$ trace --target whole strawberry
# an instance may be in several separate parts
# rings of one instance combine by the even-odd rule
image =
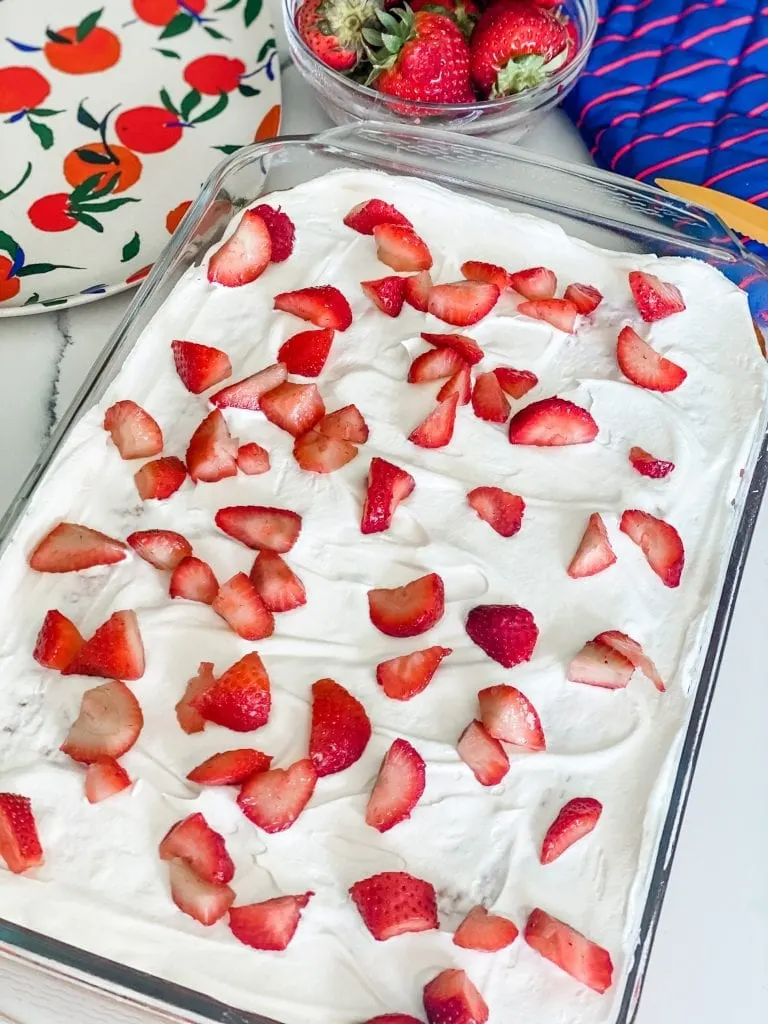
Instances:
[[[469,39],[480,13],[480,9],[474,0],[410,0],[409,5],[414,14],[424,10],[445,15],[454,20],[466,38]]]
[[[374,24],[376,13],[379,7],[379,0],[304,0],[296,15],[296,25],[300,35],[308,47],[320,61],[338,72],[352,71],[364,52],[363,30],[365,26]]]
[[[426,11],[415,13],[406,8],[376,14],[382,29],[364,29],[364,36],[367,42],[376,49],[372,56],[373,71],[369,81],[379,91],[396,97],[425,102],[440,103],[471,102],[474,98],[470,85],[469,70],[469,49],[462,33],[453,20],[445,15]]]
[[[497,0],[480,17],[471,39],[471,80],[478,92],[484,97],[496,97],[517,93],[540,84],[546,77],[565,63],[569,56],[569,37],[566,25],[554,12],[528,0]]]

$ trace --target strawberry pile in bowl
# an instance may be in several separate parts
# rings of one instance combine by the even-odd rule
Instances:
[[[336,123],[372,120],[445,125],[470,134],[487,134],[504,131],[517,138],[567,95],[587,60],[597,27],[597,0],[412,0],[283,0],[284,21],[291,55],[300,72],[313,87],[323,108]]]

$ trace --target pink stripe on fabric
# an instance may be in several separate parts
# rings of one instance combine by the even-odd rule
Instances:
[[[671,166],[699,156],[706,156],[709,152],[707,148],[702,148],[684,153],[660,162],[643,170],[636,175],[638,180],[643,180],[652,174]]]
[[[768,157],[761,157],[727,169],[712,176],[702,183],[706,187],[710,187],[725,178],[733,174],[748,170],[754,167],[768,163]]]
[[[710,67],[722,62],[714,59],[704,60],[685,68],[680,69],[658,77],[646,85],[634,85],[611,91],[595,98],[583,108],[576,128],[582,127],[587,113],[607,100],[627,95],[632,95],[640,91],[648,91],[666,82],[681,78],[705,67]]]
[[[607,42],[625,42],[641,38],[655,28],[676,23],[688,14],[703,10],[707,10],[714,6],[723,6],[728,0],[714,0],[714,3],[697,3],[689,6],[678,15],[669,15],[644,24],[631,33],[627,34],[614,33],[603,37],[595,43],[593,49]],[[613,14],[639,11],[650,5],[654,0],[635,5],[629,4],[619,6],[613,9]]]
[[[638,119],[646,115],[654,113],[686,101],[685,97],[674,97],[663,100],[641,112],[632,111],[624,112],[615,116],[605,128],[601,128],[596,135],[594,144],[590,151],[592,157],[596,154],[603,136],[609,128],[618,126],[626,120],[633,119]]]
[[[731,20],[731,21],[721,25],[712,27],[688,38],[680,44],[680,49],[687,49],[706,39],[723,33],[729,31],[734,28],[751,24],[752,20],[752,16],[746,15]]]
[[[742,58],[750,55],[768,44],[768,38],[756,42],[742,51]]]
[[[768,110],[768,102],[767,102],[754,108],[747,116],[754,117],[758,116]],[[759,77],[765,77],[764,75]]]
[[[669,52],[670,48],[662,49],[648,50],[626,56],[606,65],[604,65],[590,74],[594,77],[600,77],[612,71],[623,67],[631,63],[651,57],[657,57]]]
[[[768,199],[768,189],[752,196],[747,199],[748,202],[757,203],[765,199]]]
[[[765,279],[764,275],[756,272],[750,275],[749,275],[742,280],[738,286],[742,289],[746,289],[752,284]]]
[[[728,148],[734,145],[754,137],[768,133],[768,127],[753,130],[739,136],[728,139],[719,144],[721,149]]]
[[[642,87],[637,85],[632,85],[608,92],[591,100],[583,109],[577,123],[577,129],[582,126],[586,115],[590,110],[608,100],[622,96],[634,94],[641,91]]]
[[[724,98],[731,95],[739,88],[758,80],[768,77],[763,73],[756,73],[747,77],[736,83],[727,90],[717,90],[703,95],[696,100],[700,103],[707,103],[716,98]],[[764,109],[768,108],[768,103],[761,108],[757,108],[746,116],[756,116]]]

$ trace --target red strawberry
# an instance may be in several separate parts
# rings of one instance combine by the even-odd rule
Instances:
[[[270,679],[257,652],[251,652],[236,662],[216,681],[192,699],[191,704],[206,720],[238,732],[252,731],[268,723],[271,704]]]
[[[199,665],[197,675],[188,681],[184,695],[175,706],[175,710],[179,724],[185,733],[192,734],[203,731],[205,724],[205,719],[196,709],[193,702],[205,691],[213,686],[215,682],[212,663],[204,662]]]
[[[467,280],[493,284],[502,292],[511,285],[508,272],[502,267],[491,263],[479,261],[467,261],[461,265],[461,273]]]
[[[283,343],[278,352],[278,360],[286,366],[288,373],[311,378],[319,375],[327,360],[335,333],[331,328],[301,331]]]
[[[369,1019],[365,1024],[423,1024],[420,1020],[407,1014],[396,1013],[379,1015],[374,1018]]]
[[[409,742],[403,739],[395,739],[384,758],[366,808],[365,821],[382,834],[409,817],[411,812],[424,792],[426,766],[422,757]]]
[[[461,369],[450,378],[441,388],[437,395],[437,401],[441,403],[451,398],[455,395],[460,405],[466,405],[470,402],[471,394],[471,374],[470,367],[465,363]]]
[[[397,317],[401,312],[405,299],[405,278],[394,275],[378,279],[361,282],[361,289],[382,312],[391,317]]]
[[[225,884],[208,882],[199,877],[183,860],[171,860],[169,868],[171,895],[173,901],[180,910],[205,926],[211,926],[225,915],[234,901],[235,894],[231,887]]]
[[[341,331],[345,330],[352,324],[352,314],[348,301],[338,289],[332,286],[313,286],[302,289],[278,294],[274,300],[274,308],[286,312],[313,323],[320,328],[329,328]]]
[[[267,419],[272,423],[296,437],[309,431],[325,415],[325,406],[316,385],[285,382],[260,397],[260,407]]]
[[[533,653],[539,632],[531,612],[519,606],[513,605],[480,605],[470,610],[466,622],[466,630],[470,638],[491,658],[508,668],[529,660]]]
[[[374,21],[376,6],[374,0],[303,0],[296,14],[296,24],[299,34],[312,53],[324,64],[338,72],[350,72],[365,54],[364,27]]]
[[[290,256],[294,248],[295,232],[295,226],[289,217],[280,207],[276,209],[265,204],[261,204],[253,208],[253,213],[259,215],[266,225],[270,236],[271,246],[271,261],[276,263],[283,262]]]
[[[402,934],[438,929],[438,920],[435,890],[432,885],[405,872],[387,871],[356,882],[349,891],[365,925],[376,940],[383,941]]]
[[[0,793],[0,859],[4,860],[9,870],[18,874],[43,863],[43,853],[39,838],[30,800],[24,796],[8,793]]]
[[[572,283],[566,289],[564,295],[564,299],[569,301],[575,305],[579,314],[584,315],[589,315],[599,306],[603,299],[602,293],[596,288],[589,285],[577,283]]]
[[[254,442],[250,442],[238,447],[236,459],[238,469],[247,475],[260,475],[268,471],[271,467],[269,454],[266,449]]]
[[[598,433],[598,426],[589,411],[567,400],[555,397],[535,401],[514,415],[509,424],[509,443],[537,446],[561,446],[588,443],[594,440]]]
[[[497,367],[494,371],[503,391],[512,398],[519,399],[523,397],[538,384],[538,377],[530,371],[513,369],[508,367]]]
[[[425,1010],[429,1024],[486,1024],[489,1016],[489,1010],[482,996],[463,970],[455,969],[445,969],[424,987],[423,998]]]
[[[404,296],[405,302],[420,312],[427,312],[428,307],[429,295],[433,286],[432,278],[428,271],[423,271],[414,275],[404,278]]]
[[[472,405],[474,413],[477,417],[490,422],[505,423],[510,413],[510,405],[500,385],[496,376],[492,371],[477,376],[472,394]]]
[[[496,285],[469,281],[462,281],[433,287],[429,295],[428,312],[443,321],[452,325],[464,327],[475,324],[489,313],[497,303],[500,293]]]
[[[479,951],[496,952],[510,945],[517,937],[519,930],[513,922],[506,918],[489,912],[485,907],[478,905],[469,912],[454,933],[453,942],[460,947]]]
[[[103,758],[89,764],[86,771],[85,786],[85,795],[90,804],[97,803],[121,792],[131,786],[132,782],[126,770],[113,758]]]
[[[368,439],[369,430],[359,410],[353,403],[327,415],[318,422],[315,429],[324,436],[363,445]]]
[[[200,785],[219,786],[228,785],[240,785],[255,774],[266,771],[270,768],[272,757],[254,749],[242,748],[214,754],[190,771],[186,778]]]
[[[180,459],[174,456],[160,458],[147,463],[133,476],[140,497],[144,500],[154,499],[163,500],[172,496],[182,486],[187,474],[186,467]]]
[[[169,593],[171,598],[181,598],[211,605],[219,590],[218,582],[210,566],[202,560],[194,556],[184,557],[172,574],[169,586]]]
[[[254,411],[259,409],[261,396],[274,389],[280,384],[284,382],[287,376],[287,370],[284,364],[276,363],[215,393],[209,399],[212,405],[222,408],[239,408]]]
[[[373,235],[373,229],[380,224],[395,224],[411,228],[411,222],[393,206],[380,199],[370,199],[354,206],[345,217],[343,221],[345,225],[362,234]]]
[[[49,610],[46,615],[36,640],[33,656],[38,663],[48,668],[64,671],[77,655],[82,647],[84,641],[76,626],[58,610]]]
[[[361,532],[365,534],[381,532],[389,528],[395,511],[399,504],[412,493],[416,484],[412,476],[404,470],[381,458],[375,456],[371,461],[367,480],[366,491],[361,524]]]
[[[363,705],[343,687],[332,679],[321,679],[312,685],[312,709],[309,754],[319,777],[337,773],[347,768],[359,760],[371,736],[371,725]]]
[[[357,447],[349,442],[326,436],[312,429],[296,439],[293,449],[293,454],[296,461],[303,470],[320,474],[327,474],[333,472],[342,467],[354,459],[358,453]]]
[[[232,908],[229,915],[229,927],[235,937],[244,944],[258,950],[279,951],[285,950],[296,932],[302,911],[308,903],[313,893],[309,892],[302,895],[293,895],[274,898],[263,902]]]
[[[466,363],[450,348],[433,348],[417,356],[411,364],[407,378],[409,383],[422,383],[451,377],[465,367]]]
[[[193,481],[214,482],[237,475],[238,440],[231,436],[226,422],[220,410],[214,409],[200,424],[192,435],[186,453],[186,461],[189,474]]]
[[[654,663],[644,652],[640,644],[625,633],[615,630],[610,630],[602,633],[595,637],[595,642],[607,645],[630,661],[634,667],[639,669],[656,687],[661,692],[665,691],[665,686]]]
[[[471,80],[482,98],[515,94],[542,84],[551,72],[562,65],[568,54],[568,38],[564,24],[553,11],[519,0],[501,0],[493,4],[481,15],[471,39]]]
[[[444,588],[442,578],[437,573],[430,573],[398,588],[385,588],[373,589],[368,592],[369,612],[372,624],[386,635],[397,637],[409,637],[422,634],[439,622],[444,612]]]
[[[672,462],[658,459],[645,450],[637,446],[633,446],[629,453],[629,460],[635,470],[642,475],[655,479],[661,479],[667,477],[674,469],[676,465]]]
[[[616,556],[610,543],[605,525],[599,513],[592,513],[589,518],[587,526],[576,551],[567,569],[568,576],[575,579],[592,576],[601,572],[616,562]]]
[[[673,588],[679,586],[684,564],[684,550],[682,541],[678,532],[672,525],[646,512],[638,510],[626,510],[622,515],[620,522],[620,529],[641,548],[650,566],[666,586]]]
[[[123,459],[144,458],[161,453],[163,446],[163,438],[161,429],[153,417],[133,401],[126,400],[117,402],[108,408],[103,421],[104,429],[110,433],[113,441]]]
[[[612,982],[613,966],[609,952],[589,940],[580,933],[563,922],[537,908],[531,912],[525,928],[524,937],[529,946],[581,983],[602,994],[609,988]]]
[[[252,282],[260,276],[268,265],[272,257],[272,244],[269,230],[263,218],[253,210],[245,210],[235,231],[210,258],[207,274],[209,281],[218,283],[228,287],[236,287]]]
[[[216,525],[225,533],[252,549],[261,550],[265,549],[285,553],[293,547],[299,535],[303,517],[289,510],[264,506],[248,505],[224,507],[217,512],[215,518]]]
[[[525,504],[522,498],[498,487],[482,486],[472,489],[467,495],[468,502],[478,516],[486,522],[499,534],[503,537],[511,537],[520,530],[525,509]]]
[[[135,611],[117,611],[110,616],[83,645],[73,660],[64,670],[64,674],[79,674],[119,680],[137,680],[143,675],[145,664],[144,651]]]
[[[314,791],[318,776],[311,760],[307,758],[297,762],[286,769],[274,769],[252,776],[243,786],[237,799],[238,805],[249,820],[266,832],[272,834],[284,831],[294,823],[309,801]]]
[[[432,256],[425,242],[410,228],[393,224],[379,224],[372,230],[376,245],[377,257],[381,262],[397,271],[415,272],[429,270],[432,265]]]
[[[377,682],[388,697],[398,700],[408,700],[425,690],[443,659],[452,653],[452,649],[439,646],[434,646],[429,648],[393,658],[378,664],[376,671]]]
[[[687,377],[687,371],[672,361],[660,355],[629,326],[625,326],[619,333],[616,352],[617,362],[622,373],[635,384],[647,389],[664,393],[672,391],[679,387]]]
[[[509,770],[509,758],[501,743],[489,734],[480,721],[473,721],[463,732],[457,744],[457,750],[462,760],[470,767],[478,782],[485,786],[492,786],[498,784],[505,777]]]
[[[126,556],[126,547],[122,542],[111,538],[100,532],[78,524],[62,522],[52,529],[36,546],[28,557],[28,563],[32,569],[42,572],[62,572],[79,571],[98,565],[110,565],[123,560]]]
[[[194,394],[198,394],[231,376],[232,369],[229,357],[219,349],[190,341],[174,340],[171,345],[176,369],[179,376],[187,389]],[[156,454],[151,452],[146,454]]]
[[[67,736],[60,749],[72,759],[82,763],[89,764],[104,757],[118,758],[128,751],[136,742],[144,723],[142,711],[135,696],[125,683],[114,680],[87,691],[83,694],[78,717],[71,726]]]
[[[665,318],[674,313],[684,311],[686,307],[682,294],[676,286],[668,282],[664,282],[654,275],[646,272],[634,271],[628,274],[630,288],[638,310],[643,320],[647,322],[654,322]]]
[[[212,609],[222,617],[236,634],[246,640],[255,641],[271,636],[274,631],[274,619],[271,612],[267,609],[258,592],[246,574],[240,572],[221,585],[212,602]]]
[[[571,662],[566,675],[569,681],[610,689],[624,688],[629,682],[634,670],[633,663],[610,645],[596,640],[587,643]]]
[[[306,593],[304,585],[279,554],[269,550],[259,551],[250,574],[250,579],[260,596],[266,608],[271,612],[283,612],[292,610],[306,604]]]
[[[181,560],[192,554],[192,547],[186,539],[181,534],[168,530],[146,530],[132,533],[127,538],[127,542],[137,555],[159,570],[174,570]]]
[[[544,750],[546,746],[544,734],[536,709],[524,694],[516,688],[506,684],[499,684],[480,690],[478,696],[482,724],[492,737],[531,751]]]
[[[438,448],[443,447],[449,443],[453,435],[459,396],[456,392],[447,398],[437,403],[435,407],[422,422],[413,429],[408,438],[415,445],[425,448]]]
[[[557,286],[557,279],[554,272],[544,267],[533,267],[518,271],[509,275],[511,287],[528,300],[541,300],[554,298]]]
[[[519,304],[517,308],[521,314],[547,322],[556,328],[567,333],[573,333],[578,313],[576,306],[571,302],[564,299],[551,298],[539,300],[525,301]]]
[[[589,834],[596,826],[602,812],[602,804],[594,798],[583,797],[570,800],[563,806],[545,834],[540,853],[540,860],[543,865],[551,864],[572,845],[580,839]]]
[[[483,358],[483,351],[475,340],[465,335],[455,333],[443,334],[425,332],[421,334],[423,340],[438,348],[447,348],[453,350],[466,364],[475,365]]]

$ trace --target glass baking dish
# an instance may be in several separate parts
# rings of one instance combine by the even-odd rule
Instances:
[[[286,189],[340,167],[357,166],[416,176],[505,208],[541,214],[575,236],[612,250],[696,257],[712,264],[748,292],[759,345],[765,350],[762,326],[768,324],[768,267],[746,250],[712,213],[652,188],[611,174],[554,161],[492,142],[467,140],[443,131],[365,123],[333,129],[315,136],[278,139],[250,147],[227,159],[212,175],[144,284],[0,523],[0,542],[4,547],[67,434],[80,415],[98,401],[140,335],[182,275],[221,236],[234,211],[275,190]],[[617,988],[615,1024],[632,1024],[636,1011],[744,563],[768,476],[768,454],[765,414],[734,504],[731,533],[724,541],[718,604],[709,614],[698,657],[698,680],[689,696],[688,722],[677,755],[679,759],[669,805],[649,871],[641,887],[643,908],[634,948]],[[140,1010],[172,1021],[215,1021],[230,1024],[269,1024],[266,1018],[226,1005],[200,993],[81,950],[0,918],[0,981],[13,961],[21,975],[60,985],[62,1002],[86,998],[123,1021]]]

